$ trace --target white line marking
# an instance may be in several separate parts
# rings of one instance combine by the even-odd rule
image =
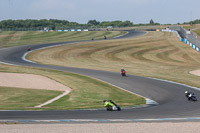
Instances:
[[[35,108],[40,108],[55,101],[68,94],[70,91],[65,91],[64,93],[46,102],[42,104],[35,106]]]
[[[180,83],[173,81],[172,81],[161,79],[150,77],[145,77],[147,78],[157,80],[171,83],[183,86],[194,89],[195,90],[200,91],[200,88],[195,87],[181,83]]]
[[[37,50],[40,50],[53,47],[65,45],[68,44],[66,45],[70,44],[74,44],[79,42],[67,43],[67,42],[63,44],[59,44],[51,46],[44,47],[40,48],[27,52],[23,55],[21,59],[23,60],[31,63],[36,63],[34,64],[38,63],[27,59],[26,60],[26,56],[30,53]]]
[[[14,66],[20,66],[18,65],[12,64],[4,62],[1,62],[0,60],[0,64],[2,64]]]
[[[200,120],[200,117],[188,117],[184,118],[165,118],[149,119],[69,119],[53,120],[0,120],[0,123],[53,123],[68,122],[66,123],[73,122],[87,122],[85,123],[92,122],[108,122],[106,123],[111,122],[151,122],[168,121],[185,121]]]
[[[89,76],[87,77],[89,77],[100,81],[108,84],[115,87],[125,91],[132,94],[137,95],[141,97],[145,98],[147,106],[148,105],[158,105],[158,102],[155,101],[143,96],[138,94],[125,89],[120,87],[116,85],[114,85],[110,83],[96,78]]]
[[[28,51],[30,52],[26,52],[22,57],[22,60],[32,63],[35,63],[36,65],[36,62],[26,59],[26,56],[32,51]]]

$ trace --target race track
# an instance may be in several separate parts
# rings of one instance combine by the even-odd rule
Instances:
[[[22,58],[26,51],[29,46],[34,50],[44,47],[64,44],[77,43],[75,42],[62,42],[64,43],[41,44],[25,46],[6,48],[0,49],[0,62],[17,65],[21,65],[26,66],[44,68],[58,70],[71,72],[80,74],[96,78],[112,84],[143,96],[153,100],[160,104],[159,105],[140,108],[124,109],[119,112],[110,112],[103,109],[97,110],[86,110],[54,111],[0,111],[0,120],[47,120],[70,119],[146,119],[169,118],[177,118],[200,117],[200,102],[190,102],[185,98],[184,93],[185,90],[191,91],[195,93],[198,99],[200,95],[199,91],[194,88],[184,85],[154,79],[136,76],[132,75],[128,75],[128,77],[120,77],[119,73],[104,71],[84,69],[64,67],[48,65],[38,64],[30,62],[24,61]],[[128,34],[119,38],[132,37],[145,34],[145,32],[137,31],[133,31]]]

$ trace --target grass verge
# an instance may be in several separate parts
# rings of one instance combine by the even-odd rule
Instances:
[[[23,110],[27,107],[35,107],[33,106],[38,105],[41,103],[48,101],[48,100],[53,98],[62,93],[63,92],[55,91],[40,90],[30,89],[14,88],[4,87],[0,87],[0,110]]]
[[[199,37],[200,35],[200,29],[196,30],[193,31],[196,33]]]
[[[131,94],[112,86],[107,84],[88,77],[76,74],[65,72],[50,70],[32,68],[22,67],[3,65],[0,64],[0,72],[28,73],[42,75],[55,80],[71,88],[73,90],[69,94],[54,102],[39,109],[37,108],[26,108],[28,107],[32,107],[40,104],[60,94],[62,92],[57,91],[37,90],[16,88],[0,87],[0,110],[65,110],[72,109],[95,108],[103,108],[103,99],[111,99],[117,102],[121,106],[131,106],[145,104],[145,99],[135,95]]]
[[[198,24],[195,24],[191,25],[183,25],[183,29],[184,28],[188,30],[191,29],[189,30],[196,29],[200,28],[200,25]]]

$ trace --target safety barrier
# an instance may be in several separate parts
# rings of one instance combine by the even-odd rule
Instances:
[[[197,51],[200,52],[200,48],[190,42],[189,40],[182,38],[181,41],[184,42],[189,45]]]
[[[58,32],[62,32],[73,31],[90,31],[87,29],[70,29],[66,30],[55,30],[56,31]],[[54,32],[54,31],[54,30],[42,30],[45,32]]]
[[[183,28],[179,26],[170,26],[170,27],[162,31],[173,32],[175,32],[179,38],[180,40],[180,41],[184,42],[189,45],[197,51],[200,52],[200,40],[196,34],[188,30],[186,30]]]

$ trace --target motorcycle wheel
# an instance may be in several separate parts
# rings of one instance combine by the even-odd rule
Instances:
[[[118,106],[116,106],[118,111],[121,111],[121,108]]]
[[[110,106],[108,106],[107,109],[107,111],[112,111],[112,107]]]

